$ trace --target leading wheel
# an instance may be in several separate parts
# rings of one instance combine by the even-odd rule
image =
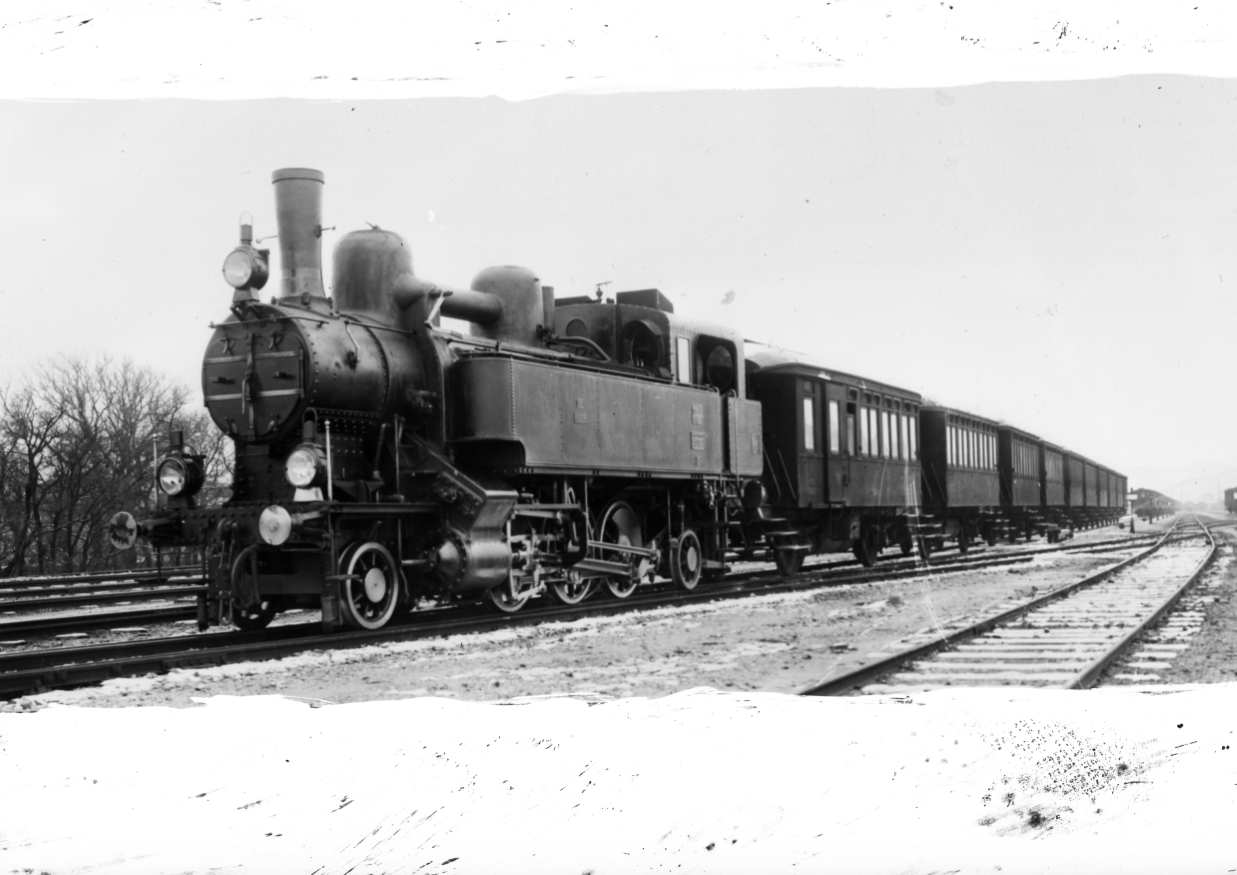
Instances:
[[[236,603],[233,604],[232,617],[233,623],[240,629],[244,631],[256,631],[264,628],[270,624],[277,612],[274,604],[269,601],[263,601],[255,605],[242,606]]]
[[[675,545],[671,549],[670,565],[671,577],[676,586],[684,590],[693,590],[700,581],[703,564],[702,550],[698,536],[690,529],[684,529]]]
[[[383,627],[394,614],[399,601],[399,573],[393,557],[382,544],[375,542],[364,542],[346,551],[341,562],[341,571],[344,577],[341,586],[341,611],[344,621],[353,628],[374,630]]]
[[[623,501],[614,501],[606,509],[598,526],[598,540],[604,543],[636,547],[644,547],[639,516],[629,504]],[[647,570],[649,563],[643,556],[637,562],[632,555],[622,551],[610,551],[602,548],[597,551],[600,560],[627,564],[631,571],[626,575],[607,575],[602,578],[602,586],[609,595],[620,599],[629,597],[636,589]]]

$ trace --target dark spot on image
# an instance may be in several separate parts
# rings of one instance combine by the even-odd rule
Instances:
[[[1116,768],[1117,774],[1121,775],[1128,771],[1128,766],[1124,763],[1119,763]]]
[[[1037,810],[1032,809],[1028,816],[1028,824],[1032,827],[1038,827],[1042,825],[1044,819],[1042,814]]]

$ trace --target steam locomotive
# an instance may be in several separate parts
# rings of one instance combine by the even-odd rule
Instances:
[[[729,558],[771,558],[789,574],[811,553],[851,550],[866,565],[889,543],[910,549],[1042,530],[1058,521],[1085,525],[1116,517],[1111,503],[1120,475],[1080,463],[1072,506],[1061,463],[1055,479],[1045,479],[1044,444],[1032,436],[952,410],[931,407],[915,392],[832,371],[772,349],[749,354],[736,331],[679,316],[656,288],[558,299],[533,271],[511,265],[486,268],[463,290],[417,277],[407,241],[379,227],[347,233],[335,247],[331,298],[323,286],[321,253],[323,173],[294,167],[273,173],[280,254],[280,295],[264,304],[257,295],[269,278],[269,251],[256,248],[250,223],[222,267],[233,294],[229,317],[214,327],[203,361],[202,388],[209,415],[236,447],[232,497],[220,508],[197,507],[204,462],[176,431],[156,469],[160,511],[141,523],[124,511],[113,518],[109,534],[116,548],[130,547],[140,537],[157,547],[198,547],[210,586],[198,621],[257,629],[291,607],[321,608],[323,627],[379,628],[423,599],[481,599],[504,613],[518,610],[535,596],[575,605],[597,591],[622,599],[659,575],[688,590],[725,572]],[[470,323],[467,335],[443,328],[442,316]]]

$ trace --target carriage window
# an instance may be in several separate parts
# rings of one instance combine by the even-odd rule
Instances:
[[[802,399],[803,401],[803,417],[804,439],[804,450],[812,453],[815,449],[814,432],[814,406],[812,397],[806,397]]]
[[[947,426],[946,444],[947,456],[947,464],[951,466],[954,464],[954,455],[953,451],[954,437],[954,430],[952,426]]]
[[[887,459],[890,457],[890,434],[889,415],[888,411],[881,411],[881,418],[883,426],[881,432],[881,457]]]
[[[909,418],[910,457],[911,461],[918,461],[917,438],[917,418],[913,416]]]
[[[909,459],[908,428],[908,416],[905,414],[901,414],[901,457],[904,461]]]
[[[879,439],[880,441],[878,411],[874,408],[868,408],[870,439],[870,445],[871,455],[876,458],[879,454]]]
[[[863,457],[869,455],[869,425],[866,408],[860,408],[859,413],[860,437],[860,452]]]
[[[691,383],[691,361],[690,338],[679,335],[676,339],[676,379],[681,383]]]
[[[856,453],[855,405],[851,403],[847,403],[847,427],[846,431],[847,437],[847,454],[853,457]]]
[[[828,403],[829,448],[832,453],[836,454],[840,452],[839,415],[839,407],[837,401],[831,400]]]
[[[898,414],[894,412],[889,414],[890,432],[890,457],[896,460],[899,456],[898,423]]]

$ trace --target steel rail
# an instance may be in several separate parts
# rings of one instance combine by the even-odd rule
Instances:
[[[163,624],[197,618],[197,607],[182,607],[158,608],[136,611],[121,611],[97,612],[59,617],[9,621],[0,621],[0,641],[22,635],[44,637],[61,633],[87,631],[145,624]]]
[[[1065,686],[1072,689],[1085,689],[1093,685],[1108,667],[1114,662],[1140,637],[1150,628],[1157,624],[1173,607],[1189,587],[1193,585],[1218,557],[1219,547],[1214,536],[1207,526],[1202,526],[1202,532],[1210,541],[1211,549],[1188,579],[1176,590],[1150,615],[1128,633],[1105,654],[1101,656]]]
[[[170,567],[156,570],[99,572],[74,574],[58,574],[5,578],[0,579],[0,590],[47,586],[110,582],[115,581],[145,581],[177,576],[196,574],[200,572],[200,565]]]
[[[889,674],[906,664],[970,639],[1017,619],[1043,606],[1066,597],[1109,578],[1128,567],[1149,557],[1162,547],[1176,528],[1176,523],[1157,542],[1145,550],[1099,572],[1035,598],[1028,602],[944,635],[931,641],[865,665],[846,673],[803,687],[796,692],[800,695],[837,695]]]
[[[19,604],[28,599],[55,596],[100,595],[116,593],[156,593],[174,588],[203,584],[204,578],[198,576],[143,583],[108,584],[92,586],[49,587],[26,590],[19,593],[10,593],[0,594],[0,609],[13,604]]]
[[[170,599],[178,597],[206,595],[209,587],[200,586],[176,586],[152,590],[130,591],[111,591],[87,595],[57,596],[6,601],[0,601],[0,610],[24,612],[48,609],[66,606],[78,606],[114,602]]]

